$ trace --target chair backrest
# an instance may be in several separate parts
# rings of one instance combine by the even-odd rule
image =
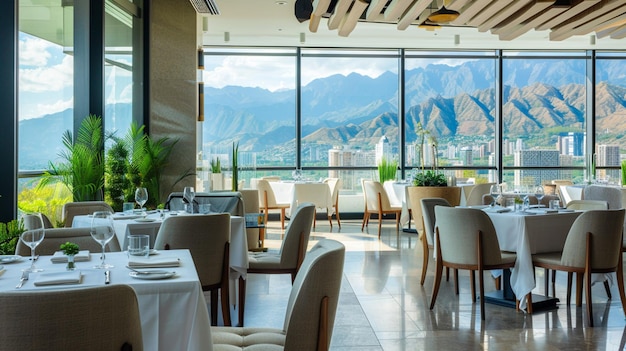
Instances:
[[[265,177],[260,178],[269,182],[279,182],[281,180],[280,176],[263,176]]]
[[[240,192],[243,200],[244,210],[245,214],[259,214],[260,212],[258,190],[256,189],[242,189],[238,191]],[[249,249],[258,248],[259,244],[259,228],[246,228],[247,239],[248,247]]]
[[[606,201],[608,204],[608,209],[618,209],[623,208],[622,199],[622,190],[619,188],[607,186],[589,185],[584,188],[583,191],[582,199],[587,200],[595,200]]]
[[[204,192],[196,193],[193,201],[194,213],[200,213],[200,205],[207,204],[211,204],[210,211],[213,213],[228,213],[234,216],[244,216],[244,206],[241,193],[237,192],[231,192],[222,191],[209,193]],[[171,192],[165,204],[165,208],[174,211],[184,210],[183,192]]]
[[[411,186],[407,188],[407,200],[410,205],[412,215],[416,228],[424,230],[422,227],[422,212],[420,199],[425,198],[443,198],[447,200],[451,206],[459,206],[461,197],[461,187],[454,186],[434,187]]]
[[[484,194],[482,197],[482,205],[490,205],[494,203],[495,203],[495,198],[490,194]]]
[[[379,210],[386,211],[391,209],[391,204],[387,193],[383,186],[380,182],[376,181],[364,181],[366,199],[367,203],[367,207],[369,211],[377,211]],[[381,199],[381,203],[379,206],[378,194],[380,194]]]
[[[216,214],[172,216],[165,219],[160,227],[155,240],[154,248],[158,250],[177,249],[189,249],[201,283],[203,287],[219,284],[222,280],[223,269],[229,270],[229,261],[224,259],[228,253],[228,245],[230,241],[230,214],[226,213]]]
[[[42,213],[38,212],[36,213],[32,213],[26,214],[22,216],[23,221],[25,230],[37,229],[43,227],[45,229],[53,228],[54,227],[52,223],[48,217]]]
[[[495,183],[481,183],[483,184],[478,184],[473,187],[467,197],[466,204],[468,206],[474,206],[483,204],[483,194],[489,194],[492,185],[495,185]]]
[[[485,212],[479,209],[471,208],[460,208],[440,206],[435,206],[435,213],[439,236],[441,253],[443,260],[450,263],[476,265],[478,264],[478,233],[482,233],[482,251],[483,263],[486,265],[494,265],[501,264],[501,256],[499,243],[494,226],[489,217]]]
[[[273,207],[277,206],[277,203],[274,192],[268,180],[264,179],[259,179],[257,183],[257,187],[259,200],[259,206],[262,208],[268,207]],[[267,205],[266,202],[266,197],[267,199]]]
[[[586,239],[587,233],[591,233],[591,268],[596,269],[611,269],[617,266],[621,254],[622,242],[622,232],[624,224],[624,209],[616,210],[592,210],[582,213],[574,222],[568,233],[560,262],[564,265],[574,267],[585,267],[586,251]]]
[[[102,251],[101,245],[93,239],[90,233],[90,228],[86,227],[77,227],[75,228],[57,228],[45,229],[45,235],[43,240],[36,248],[36,254],[43,255],[51,255],[60,250],[60,245],[69,241],[77,244],[81,250],[88,250],[92,253],[97,253]],[[116,235],[114,235],[105,248],[105,251],[112,252],[117,252],[121,251],[121,247]],[[31,249],[20,240],[17,244],[15,253],[18,255],[27,256],[31,255]]]
[[[295,268],[302,262],[298,262],[300,248],[304,249],[303,255],[305,253],[309,242],[310,234],[315,212],[315,205],[312,203],[306,202],[300,204],[295,210],[285,231],[285,235],[279,251],[280,255],[280,264],[281,268]]]
[[[567,209],[578,210],[604,210],[608,209],[608,205],[607,201],[593,200],[572,200],[566,204]]]
[[[331,196],[333,205],[337,204],[339,190],[341,187],[342,183],[341,179],[337,178],[326,178],[323,182],[328,184],[330,188]]]
[[[72,202],[64,204],[62,212],[62,219],[65,227],[71,227],[73,220],[74,216],[79,215],[85,215],[92,214],[97,211],[108,211],[114,214],[114,211],[111,206],[107,203],[103,201],[82,201],[80,202]]]
[[[441,198],[420,198],[422,212],[422,216],[425,234],[427,239],[428,244],[432,246],[434,242],[434,230],[436,222],[435,212],[434,210],[435,206],[444,206],[451,207],[450,203],[445,199]]]
[[[78,289],[65,289],[38,291],[0,292],[0,314],[2,318],[0,333],[2,349],[11,350],[127,350],[139,351],[143,349],[142,331],[137,298],[133,289],[127,285],[106,285],[97,287],[86,287]]]
[[[308,253],[295,279],[289,298],[283,327],[286,334],[284,350],[325,350],[329,349],[334,323],[343,273],[345,250],[344,245],[335,240],[325,239],[318,242]],[[327,313],[322,312],[323,300],[327,299]],[[326,315],[326,324],[320,321]],[[320,330],[320,326],[325,326],[327,330]],[[325,341],[327,345],[318,345]],[[324,334],[327,338],[319,337]]]

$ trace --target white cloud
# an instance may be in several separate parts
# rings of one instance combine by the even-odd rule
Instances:
[[[48,49],[54,49],[56,45],[48,41],[34,37],[25,37],[24,40],[19,40],[19,57],[20,65],[35,66],[43,66],[47,65],[48,61],[52,56]]]
[[[19,87],[20,91],[36,93],[51,92],[58,92],[73,85],[73,57],[67,55],[62,58],[61,64],[44,67],[30,68],[20,68],[19,73]]]
[[[50,103],[37,103],[21,104],[19,108],[19,119],[21,120],[30,119],[34,118],[41,117],[47,114],[51,114],[63,111],[70,108],[73,108],[73,97],[68,100],[60,100],[54,101]]]

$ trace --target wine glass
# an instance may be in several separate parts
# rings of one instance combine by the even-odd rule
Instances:
[[[544,191],[543,186],[537,186],[535,189],[535,196],[537,199],[540,204],[541,202],[541,201],[545,194]]]
[[[28,271],[31,272],[38,272],[44,269],[39,269],[35,267],[35,249],[43,240],[45,236],[45,230],[42,225],[34,229],[30,230],[23,233],[20,237],[21,241],[31,249],[31,265]]]
[[[492,196],[493,200],[492,204],[490,205],[495,205],[497,197],[500,195],[501,191],[500,186],[497,184],[493,184],[490,188],[490,195]]]
[[[106,244],[110,241],[115,234],[113,220],[111,211],[98,211],[93,214],[90,233],[94,240],[101,244],[102,248],[101,264],[94,267],[94,268],[103,269],[112,268],[113,266],[105,263],[105,248]]]
[[[193,187],[185,187],[183,193],[183,197],[189,205],[190,211],[193,215],[194,209],[193,202],[195,195],[195,191]]]
[[[135,192],[135,200],[141,209],[143,210],[143,205],[147,202],[148,198],[148,194],[147,189],[142,187],[138,187]]]

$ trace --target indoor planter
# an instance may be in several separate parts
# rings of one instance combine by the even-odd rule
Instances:
[[[210,177],[211,183],[211,191],[224,190],[224,176],[221,170],[221,162],[218,156],[215,160],[211,160],[210,163],[211,173]]]
[[[74,262],[75,255],[79,253],[79,246],[76,244],[71,242],[67,242],[59,246],[62,251],[67,257],[67,265],[66,269],[69,270],[74,270],[75,268],[75,260]]]

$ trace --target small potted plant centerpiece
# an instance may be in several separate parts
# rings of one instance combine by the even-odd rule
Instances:
[[[60,248],[63,252],[68,258],[67,270],[74,270],[75,268],[75,264],[74,259],[75,255],[79,253],[79,246],[76,244],[71,242],[67,242],[63,244],[61,244]]]

